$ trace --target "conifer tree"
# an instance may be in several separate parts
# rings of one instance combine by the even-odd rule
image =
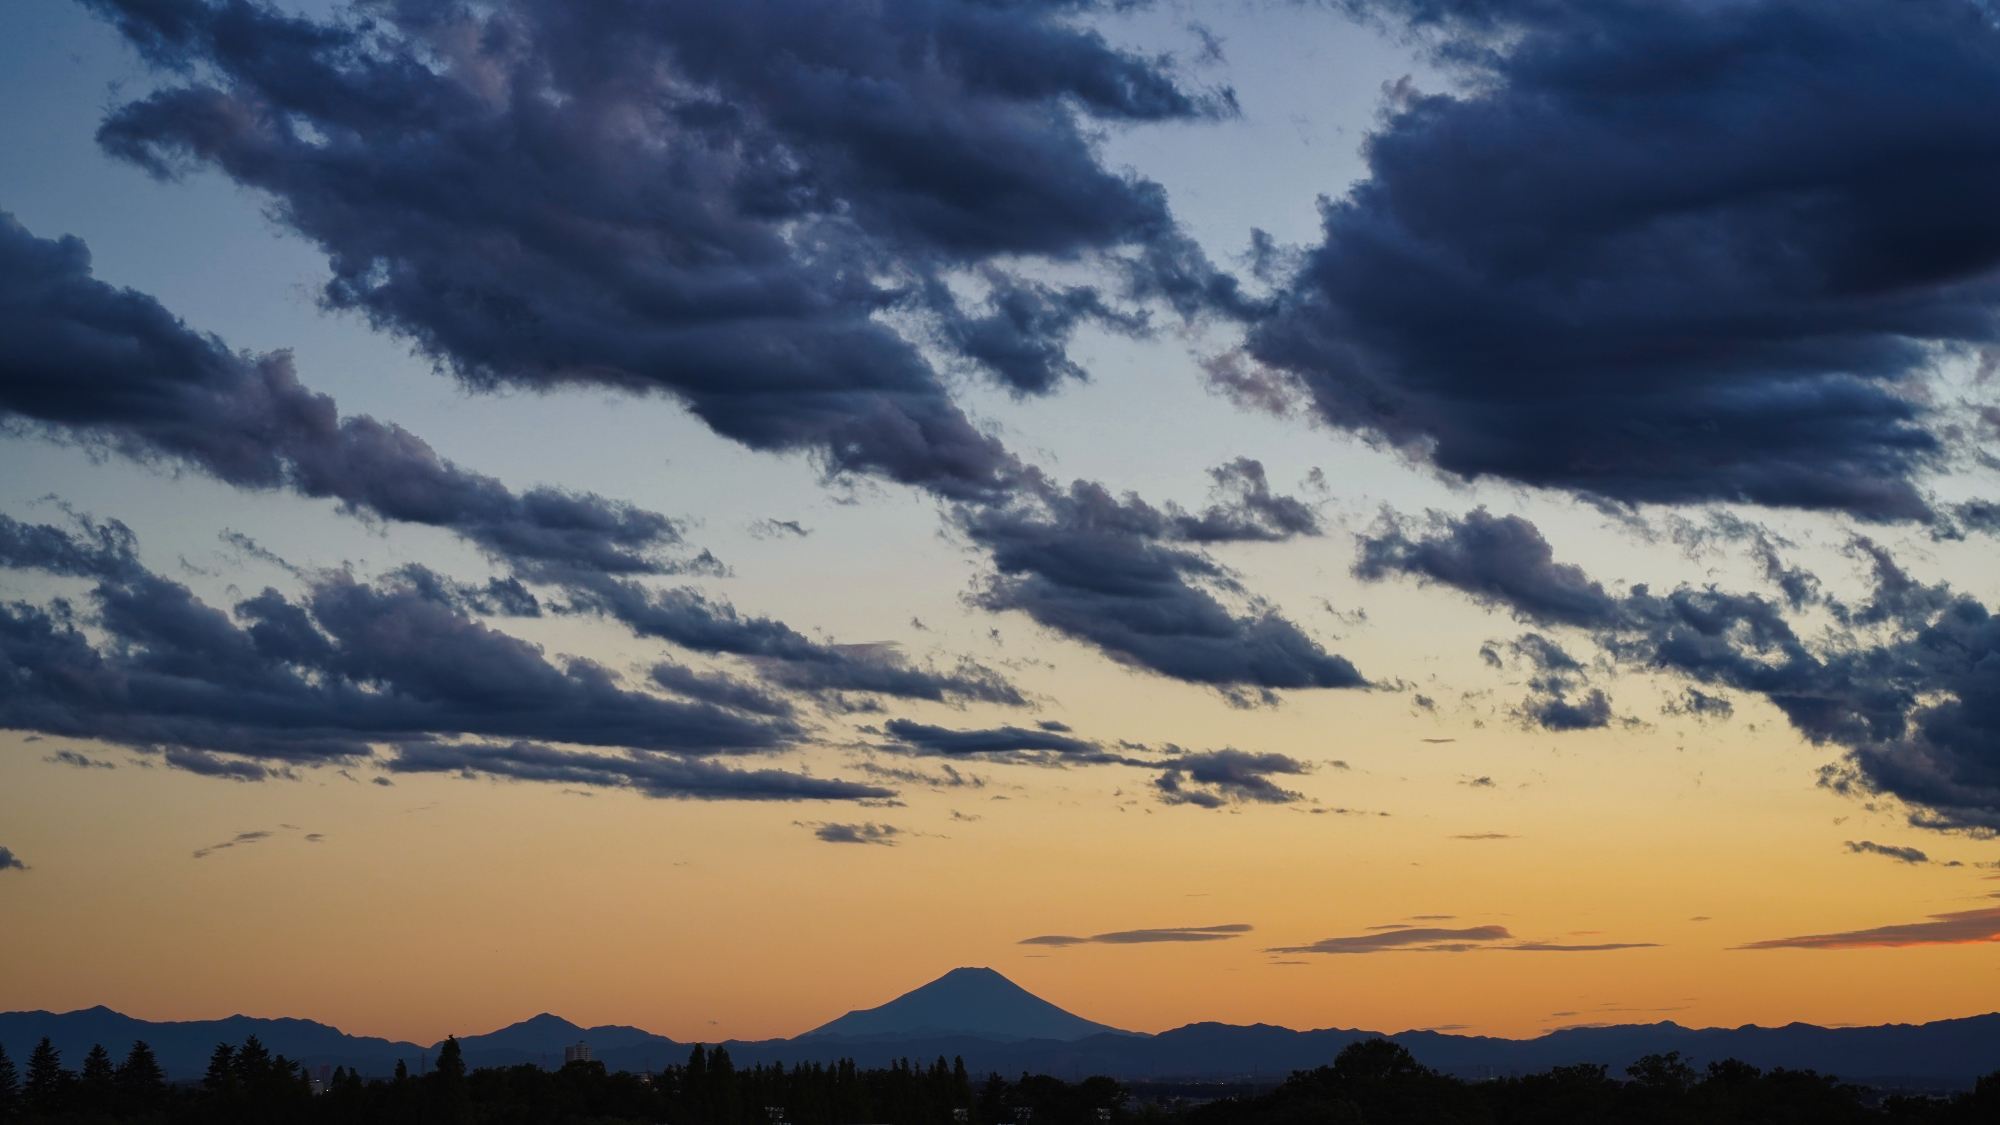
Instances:
[[[445,1076],[447,1080],[454,1081],[464,1078],[466,1066],[463,1060],[461,1047],[455,1037],[449,1035],[441,1048],[435,1069],[437,1073]]]
[[[247,1036],[243,1044],[236,1052],[233,1070],[238,1082],[246,1088],[252,1088],[260,1084],[270,1077],[273,1070],[273,1061],[270,1053],[255,1035]]]
[[[394,1079],[399,1083],[408,1079],[409,1075],[407,1066],[404,1060],[398,1058],[394,1072]]]
[[[4,1047],[0,1047],[0,1122],[8,1122],[19,1118],[22,1112],[18,1073],[12,1060],[7,1056]]]
[[[155,1055],[144,1041],[135,1041],[127,1057],[116,1070],[114,1080],[120,1105],[128,1112],[145,1113],[159,1107],[164,1100],[166,1092],[166,1076]]]
[[[77,1100],[83,1111],[91,1113],[106,1113],[112,1109],[114,1097],[113,1075],[115,1068],[107,1051],[101,1043],[94,1045],[86,1055],[81,1069]]]
[[[204,1090],[218,1096],[228,1093],[236,1088],[235,1048],[226,1042],[219,1043],[212,1053],[210,1062],[202,1080]]]
[[[27,1079],[25,1092],[29,1107],[33,1112],[48,1116],[62,1112],[66,1100],[67,1086],[74,1076],[61,1068],[60,1052],[55,1049],[50,1038],[44,1036],[29,1057]]]

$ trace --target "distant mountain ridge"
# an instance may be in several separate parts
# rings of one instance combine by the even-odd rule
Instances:
[[[852,1059],[865,1068],[896,1060],[962,1056],[973,1073],[1107,1074],[1122,1078],[1280,1078],[1288,1072],[1326,1064],[1347,1044],[1379,1033],[1356,1029],[1295,1030],[1269,1025],[1190,1024],[1151,1037],[1103,1027],[1042,1001],[991,970],[959,970],[878,1008],[855,1011],[794,1039],[722,1042],[738,1066]],[[1671,1022],[1569,1029],[1523,1040],[1417,1031],[1391,1035],[1426,1065],[1463,1076],[1533,1071],[1583,1062],[1609,1065],[1615,1074],[1642,1055],[1678,1050],[1697,1066],[1731,1056],[1761,1067],[1809,1068],[1874,1085],[1969,1086],[1974,1077],[2000,1069],[2000,1013],[1914,1025],[1832,1028],[1796,1023],[1781,1027],[1687,1028]],[[353,1035],[311,1020],[240,1017],[204,1021],[148,1022],[101,1007],[59,1014],[43,1011],[0,1013],[0,1043],[20,1066],[35,1042],[47,1035],[74,1069],[93,1043],[102,1043],[119,1058],[135,1038],[148,1041],[173,1079],[198,1079],[215,1044],[257,1035],[271,1051],[312,1065],[345,1066],[365,1074],[388,1075],[399,1059],[415,1071],[438,1047]],[[684,1060],[692,1045],[621,1024],[586,1028],[546,1013],[486,1034],[459,1037],[470,1066],[559,1063],[562,1048],[584,1040],[610,1068],[641,1071]],[[1009,999],[980,1017],[990,1022],[1012,1012],[1047,1018],[1040,1004],[1060,1015],[1050,1028],[1066,1036],[1079,1025],[1103,1029],[1072,1038],[1049,1035],[1012,1039],[1004,1022],[977,1034],[931,1031],[954,1022],[981,1022],[938,1010],[936,1001],[953,996]],[[1035,1002],[1020,1005],[1009,989]]]
[[[17,1067],[23,1066],[29,1049],[44,1036],[50,1038],[73,1070],[93,1044],[102,1043],[119,1059],[135,1040],[145,1040],[171,1078],[178,1080],[200,1077],[215,1046],[221,1042],[239,1043],[253,1034],[270,1048],[291,1058],[359,1068],[365,1073],[390,1074],[398,1057],[417,1067],[426,1049],[416,1044],[362,1036],[352,1036],[326,1024],[304,1019],[233,1016],[213,1020],[153,1022],[137,1019],[101,1006],[64,1013],[36,1011],[0,1013],[0,1046],[7,1048]]]

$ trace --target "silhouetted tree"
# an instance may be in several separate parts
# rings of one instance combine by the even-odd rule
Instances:
[[[435,1069],[425,1078],[430,1090],[435,1119],[448,1125],[469,1121],[472,1116],[472,1104],[461,1047],[455,1037],[449,1036],[441,1046]]]
[[[110,1113],[114,1107],[115,1092],[113,1083],[114,1067],[107,1050],[101,1044],[95,1044],[86,1055],[81,1068],[76,1098],[77,1108],[87,1113],[95,1114]]]
[[[273,1060],[270,1052],[254,1034],[247,1037],[235,1054],[232,1072],[238,1084],[246,1090],[253,1089],[262,1084],[269,1078]]]
[[[118,1067],[114,1076],[118,1103],[123,1113],[144,1114],[160,1108],[166,1098],[168,1088],[165,1074],[154,1053],[144,1041],[135,1041],[126,1058]]]
[[[211,1054],[211,1058],[201,1083],[203,1090],[212,1096],[223,1097],[232,1093],[238,1088],[235,1063],[235,1047],[227,1043],[219,1043]]]
[[[1337,1055],[1332,1068],[1335,1075],[1346,1081],[1379,1081],[1427,1075],[1433,1072],[1422,1066],[1406,1048],[1389,1040],[1377,1037],[1349,1044]]]
[[[13,1121],[21,1115],[22,1111],[18,1073],[12,1060],[7,1056],[4,1047],[0,1047],[0,1123]]]
[[[435,1070],[437,1074],[453,1080],[463,1079],[466,1072],[466,1066],[463,1059],[461,1046],[454,1036],[449,1036],[441,1047]]]
[[[1645,1091],[1663,1094],[1678,1094],[1687,1090],[1696,1078],[1696,1073],[1692,1067],[1683,1061],[1679,1051],[1663,1054],[1650,1054],[1642,1057],[1626,1069],[1634,1084]],[[1754,1068],[1733,1060],[1728,1060],[1754,1077],[1759,1073]],[[1728,1072],[1734,1077],[1741,1073],[1733,1068]]]
[[[44,1036],[29,1057],[25,1094],[29,1107],[33,1112],[46,1116],[54,1116],[64,1109],[68,1087],[75,1076],[61,1068],[60,1054],[54,1047],[50,1038]]]

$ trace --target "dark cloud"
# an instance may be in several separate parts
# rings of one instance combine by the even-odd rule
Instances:
[[[1831,618],[1832,631],[1811,643],[1793,626],[1794,600],[1779,580],[1780,597],[1683,586],[1661,595],[1640,584],[1590,616],[1575,618],[1617,666],[1654,675],[1671,672],[1707,689],[1724,688],[1761,697],[1777,707],[1805,738],[1847,748],[1846,760],[1822,772],[1822,783],[1837,790],[1890,794],[1924,810],[1913,822],[1936,828],[2000,829],[2000,641],[2000,620],[1976,598],[1912,579],[1879,544],[1858,538],[1849,553],[1868,568],[1870,589],[1865,601],[1851,603],[1815,594],[1811,605]],[[1579,662],[1543,637],[1538,645],[1524,637],[1512,651],[1533,664],[1545,687],[1575,688]],[[1533,621],[1548,617],[1538,591],[1497,588],[1464,577],[1466,591]],[[1535,696],[1523,705],[1524,715],[1537,721],[1609,720],[1609,703],[1590,690],[1579,717],[1537,709]],[[1548,545],[1524,520],[1508,549],[1527,543],[1538,559]],[[1459,541],[1448,527],[1437,539]],[[1490,646],[1486,651],[1496,665],[1500,654]],[[1544,701],[1562,698],[1543,689]]]
[[[1217,808],[1232,802],[1284,804],[1304,800],[1303,794],[1280,787],[1269,775],[1303,775],[1311,767],[1284,754],[1247,752],[1233,749],[1187,753],[1159,764],[1168,768],[1154,783],[1162,801],[1168,804],[1191,804],[1206,808]]]
[[[1359,557],[1352,571],[1358,577],[1377,581],[1391,574],[1404,574],[1459,589],[1485,604],[1501,606],[1537,623],[1589,626],[1607,621],[1617,609],[1615,599],[1574,564],[1555,564],[1552,549],[1533,523],[1514,515],[1495,517],[1482,506],[1457,519],[1431,511],[1420,538],[1412,538],[1410,522],[1386,515],[1378,532],[1361,540]]]
[[[1102,167],[1089,140],[1094,122],[1186,119],[1234,112],[1229,96],[1189,93],[1157,61],[1117,50],[1072,18],[1095,4],[897,0],[884,4],[766,0],[746,6],[567,4],[522,0],[480,9],[371,5],[366,20],[305,20],[247,4],[107,0],[97,5],[157,64],[205,78],[116,109],[99,133],[106,150],[158,173],[207,165],[272,196],[279,219],[323,248],[333,272],[322,299],[401,334],[472,384],[585,381],[674,394],[720,433],[759,449],[811,449],[834,471],[863,470],[964,498],[1004,487],[1012,458],[965,420],[915,346],[875,319],[884,309],[922,310],[956,331],[968,354],[1017,388],[1042,390],[1070,371],[1058,353],[1079,301],[1010,282],[990,316],[961,313],[942,276],[999,255],[1069,258],[1140,245],[1151,289],[1217,282],[1175,228],[1158,185]]]
[[[1107,4],[1050,0],[996,6],[976,0],[769,0],[725,11],[643,0],[637,7],[519,0],[479,9],[370,4],[363,19],[304,20],[246,2],[100,0],[96,5],[164,71],[202,77],[114,110],[98,134],[106,151],[160,174],[210,166],[270,196],[276,218],[322,247],[333,271],[322,301],[403,336],[470,385],[588,383],[674,396],[719,433],[755,449],[814,453],[829,474],[872,473],[968,506],[962,520],[1003,572],[984,599],[1141,667],[1259,699],[1279,688],[1359,686],[1362,677],[1265,604],[1226,610],[1210,589],[1230,584],[1209,560],[1159,543],[1279,538],[1318,530],[1310,507],[1271,493],[1255,461],[1218,470],[1219,503],[1200,513],[1147,510],[1160,524],[1107,545],[1074,521],[1043,519],[1041,550],[1009,542],[1024,511],[1054,503],[1039,475],[968,420],[922,352],[926,341],[1020,393],[1041,393],[1080,373],[1063,348],[1083,320],[1132,334],[1149,330],[1143,305],[1164,302],[1184,318],[1257,312],[1174,224],[1159,185],[1101,166],[1092,140],[1101,123],[1209,118],[1235,112],[1229,93],[1184,90],[1163,61],[1116,50],[1075,18]],[[987,673],[947,684],[820,660],[790,667],[797,689],[986,698],[1012,691]],[[1035,258],[1094,264],[1118,285],[1057,288],[1008,272]],[[1124,594],[1075,578],[1062,554],[1107,549]],[[584,599],[642,608],[600,585]],[[983,306],[956,295],[968,279],[984,290]]]
[[[129,528],[117,521],[101,521],[72,514],[73,531],[47,524],[26,524],[0,513],[0,568],[35,570],[68,577],[114,579],[135,577],[145,573],[136,556],[136,538]]]
[[[1217,500],[1199,513],[1184,513],[1169,505],[1173,538],[1194,543],[1286,540],[1296,536],[1318,536],[1323,532],[1316,509],[1295,497],[1272,494],[1263,464],[1253,459],[1241,457],[1225,465],[1209,470]]]
[[[9,849],[5,847],[0,847],[0,872],[11,870],[27,870],[28,866]]]
[[[955,302],[943,301],[938,304],[948,310],[942,332],[953,347],[1018,396],[1049,393],[1063,379],[1086,381],[1087,373],[1066,355],[1065,346],[1077,325],[1087,320],[1129,335],[1145,335],[1149,322],[1144,313],[1121,312],[1112,308],[1098,289],[1090,286],[1057,288],[1007,277],[995,271],[987,277],[991,290],[984,315],[969,315],[959,310]]]
[[[1670,700],[1661,707],[1664,714],[1706,718],[1726,719],[1733,715],[1734,707],[1730,700],[1721,696],[1708,694],[1694,688],[1687,688],[1676,698]]]
[[[1558,689],[1539,696],[1532,696],[1521,704],[1520,712],[1525,722],[1542,729],[1556,732],[1598,729],[1608,726],[1613,718],[1609,698],[1602,690],[1593,688],[1574,700]]]
[[[43,760],[53,764],[62,764],[84,769],[116,769],[116,763],[92,758],[72,750],[61,750]]]
[[[654,664],[648,675],[658,687],[680,696],[749,713],[788,718],[795,712],[791,701],[755,685],[720,672],[701,672],[670,661]]]
[[[0,328],[9,329],[0,350],[0,407],[144,458],[172,458],[242,487],[289,487],[306,495],[334,497],[362,516],[440,526],[457,532],[515,567],[518,574],[466,585],[412,563],[396,575],[411,591],[455,610],[489,615],[539,616],[544,605],[522,578],[560,586],[569,595],[563,607],[607,613],[644,636],[659,637],[698,651],[781,657],[808,666],[775,669],[772,677],[793,690],[879,693],[911,698],[1023,702],[999,674],[968,662],[952,671],[916,668],[886,650],[863,654],[809,641],[780,622],[742,616],[689,590],[653,591],[632,580],[633,574],[716,573],[721,567],[706,552],[669,560],[661,551],[680,543],[680,530],[664,517],[599,497],[542,489],[522,494],[444,462],[417,436],[366,417],[339,419],[332,400],[300,387],[283,355],[248,360],[185,327],[150,298],[94,280],[81,242],[35,240],[9,218],[0,222]],[[43,558],[47,545],[10,544],[10,552],[45,568],[75,572],[88,561]],[[241,535],[231,535],[237,550],[294,569]]]
[[[462,582],[412,562],[391,573],[390,578],[404,585],[417,595],[459,612],[491,616],[524,617],[542,617],[543,608],[539,598],[517,578],[490,578],[482,585]]]
[[[822,823],[809,826],[814,828],[814,836],[821,841],[833,843],[894,845],[894,837],[904,834],[902,830],[891,825],[870,823],[853,824],[833,823]]]
[[[1513,835],[1494,832],[1453,835],[1451,839],[1464,840],[1502,840],[1519,838]]]
[[[1907,924],[1889,925],[1854,931],[1766,940],[1735,947],[1739,949],[1847,949],[1983,943],[2000,941],[2000,908],[1982,908],[1974,910],[1930,915],[1928,921]]]
[[[1862,839],[1862,841],[1845,841],[1845,847],[1852,853],[1879,855],[1913,865],[1928,864],[1930,860],[1926,853],[1913,847],[1884,845]]]
[[[237,487],[292,490],[306,496],[334,499],[359,516],[446,528],[503,560],[555,562],[617,573],[668,570],[657,552],[679,542],[679,530],[668,518],[597,496],[544,488],[517,494],[496,480],[454,466],[414,433],[366,416],[340,417],[333,399],[302,386],[284,352],[254,358],[231,352],[219,339],[192,331],[149,296],[92,278],[88,248],[72,236],[54,242],[32,236],[11,216],[0,212],[0,411],[140,460],[190,466]]]
[[[892,718],[883,731],[911,753],[936,756],[971,756],[985,759],[1039,764],[1119,765],[1164,771],[1152,785],[1162,804],[1218,808],[1237,803],[1285,804],[1305,800],[1302,794],[1281,787],[1271,775],[1304,775],[1312,767],[1284,754],[1247,752],[1233,749],[1193,752],[1169,744],[1164,747],[1166,757],[1141,757],[1108,749],[1100,743],[1072,736],[1062,723],[1041,723],[1038,730],[1015,727],[957,730]],[[1147,752],[1146,746],[1120,742],[1119,750]]]
[[[1929,518],[1914,478],[1940,455],[1925,394],[1910,387],[1944,352],[1994,341],[2000,225],[1986,188],[2000,169],[2000,123],[1977,109],[2000,96],[2000,34],[1983,5],[1965,0],[1764,0],[1719,6],[1683,0],[1499,5],[1387,0],[1360,6],[1414,22],[1466,83],[1457,95],[1398,89],[1365,149],[1370,176],[1323,210],[1324,239],[1292,282],[1281,313],[1252,331],[1249,352],[1293,377],[1327,422],[1425,453],[1441,470],[1468,477],[1491,476],[1633,502],[1745,501],[1774,506],[1846,510],[1867,519]]]
[[[687,759],[691,756],[776,750],[796,743],[803,734],[781,701],[730,678],[660,664],[651,679],[688,702],[627,688],[607,668],[577,657],[551,661],[538,647],[495,630],[397,581],[367,586],[340,574],[318,579],[299,602],[268,589],[224,612],[200,602],[187,588],[146,571],[132,555],[130,534],[118,525],[86,524],[79,535],[0,518],[0,565],[46,564],[56,572],[98,576],[87,621],[65,601],[42,607],[17,602],[0,608],[0,727],[99,740],[163,754],[170,766],[248,782],[287,774],[291,766],[368,760],[376,744],[399,744],[387,768],[402,772],[447,770],[526,779],[630,787],[655,796],[881,799],[893,791],[772,771],[741,771]],[[539,745],[546,740],[620,751],[580,754]],[[108,637],[100,646],[84,633],[85,623]]]
[[[899,719],[893,719],[884,724],[884,731],[903,745],[922,754],[946,756],[970,755],[993,756],[1017,756],[1023,754],[1054,754],[1086,761],[1127,761],[1117,755],[1107,754],[1097,743],[1044,729],[1026,729],[1009,726],[989,729],[956,730]]]
[[[1231,939],[1252,931],[1253,927],[1247,924],[1230,924],[1218,926],[1153,928],[1100,934],[1089,937],[1072,937],[1057,935],[1045,935],[1022,940],[1016,944],[1028,945],[1065,946],[1083,944],[1110,944],[1117,945],[1163,943],[1207,942]]]
[[[1217,474],[1233,490],[1200,514],[1152,506],[1133,494],[1115,499],[1103,486],[1078,480],[1066,490],[1044,485],[1009,506],[960,507],[958,520],[972,540],[990,551],[996,572],[974,601],[992,611],[1018,610],[1050,630],[1096,646],[1116,660],[1185,681],[1216,686],[1240,701],[1275,700],[1275,689],[1362,687],[1368,683],[1347,659],[1330,653],[1274,608],[1243,593],[1231,574],[1208,555],[1178,544],[1280,539],[1319,531],[1315,516],[1295,500],[1271,497],[1260,465],[1240,461]],[[1241,598],[1241,610],[1226,607],[1217,594]]]
[[[544,576],[564,584],[568,597],[563,612],[592,612],[615,618],[638,636],[662,639],[695,652],[750,658],[769,682],[789,690],[810,693],[856,692],[935,701],[969,700],[1022,706],[1027,701],[1002,675],[967,658],[952,668],[919,667],[904,659],[893,646],[828,644],[810,639],[783,622],[767,617],[746,615],[689,587],[655,590],[630,579],[568,569],[558,572],[543,570]]]
[[[822,779],[785,771],[740,769],[713,762],[638,750],[615,753],[566,751],[530,742],[495,744],[422,742],[401,744],[383,767],[397,773],[447,773],[556,784],[630,789],[652,798],[712,800],[860,800],[892,797],[893,790],[835,779]]]
[[[1514,711],[1525,725],[1556,732],[1596,729],[1608,726],[1612,717],[1610,701],[1605,692],[1586,683],[1583,665],[1560,646],[1541,634],[1523,634],[1509,645],[1510,651],[1533,670],[1528,680],[1530,694]]]

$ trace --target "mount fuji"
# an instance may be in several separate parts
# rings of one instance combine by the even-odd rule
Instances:
[[[1143,1033],[1129,1032],[1082,1018],[1028,992],[992,968],[962,967],[880,1006],[851,1012],[804,1034],[801,1038],[836,1038],[848,1040],[908,1040],[968,1036],[999,1042],[1018,1042],[1031,1039],[1073,1041],[1100,1034],[1145,1037]]]

